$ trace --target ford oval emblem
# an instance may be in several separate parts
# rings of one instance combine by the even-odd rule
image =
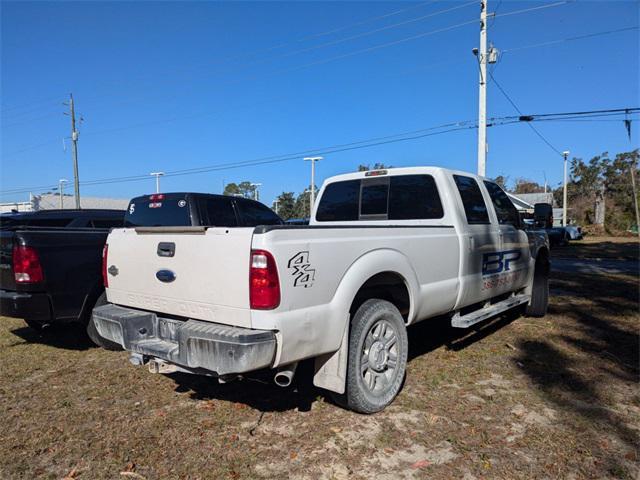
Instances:
[[[176,278],[176,276],[174,272],[170,270],[163,269],[156,272],[156,278],[162,282],[167,283],[173,282]]]

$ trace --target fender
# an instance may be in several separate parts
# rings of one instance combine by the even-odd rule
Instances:
[[[331,303],[332,317],[340,320],[337,325],[333,322],[332,329],[341,333],[338,344],[333,352],[316,357],[315,362],[314,385],[341,394],[345,392],[346,370],[348,358],[349,318],[348,312],[357,293],[367,280],[380,273],[391,272],[398,274],[403,278],[409,292],[410,308],[407,323],[411,323],[416,311],[416,301],[419,297],[419,283],[416,274],[407,258],[397,250],[389,249],[379,249],[368,252],[357,259],[348,269],[339,283]]]

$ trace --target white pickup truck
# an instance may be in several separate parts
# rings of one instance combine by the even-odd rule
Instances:
[[[283,387],[290,383],[299,360],[315,359],[314,385],[330,391],[339,403],[364,414],[379,411],[392,402],[403,384],[407,359],[407,326],[443,314],[450,315],[452,326],[465,328],[520,305],[530,316],[544,316],[548,301],[549,249],[546,235],[525,231],[515,207],[497,184],[472,174],[433,167],[414,167],[352,173],[329,178],[323,183],[309,226],[272,225],[253,227],[156,227],[112,229],[102,261],[108,304],[94,309],[92,319],[99,333],[132,353],[132,364],[148,364],[150,371],[163,373],[182,371],[226,378],[261,369],[274,369],[274,381]],[[160,201],[153,208],[164,208]]]

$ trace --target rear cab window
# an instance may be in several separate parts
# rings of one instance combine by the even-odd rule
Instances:
[[[477,182],[474,178],[461,175],[453,175],[459,194],[463,204],[466,217],[468,224],[490,224],[488,213],[485,201],[479,186]]]
[[[202,226],[209,226],[234,227],[238,226],[238,222],[236,212],[233,203],[232,197],[218,196],[205,196],[198,199],[198,203],[200,219]]]
[[[124,227],[135,227],[178,226],[192,226],[190,202],[185,194],[154,194],[135,198],[131,200],[127,208],[124,219]]]
[[[426,174],[409,174],[351,180],[333,183],[328,185],[322,195],[317,209],[316,220],[320,222],[331,221],[379,220],[406,220],[439,219],[444,218],[444,212],[440,196],[433,176]]]
[[[261,203],[257,202],[242,200],[238,200],[236,204],[238,208],[243,226],[275,225],[279,225],[283,224],[282,219],[270,209]]]

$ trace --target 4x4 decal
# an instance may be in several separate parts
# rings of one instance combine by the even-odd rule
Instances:
[[[292,274],[294,277],[294,287],[302,286],[306,288],[312,287],[315,276],[315,269],[312,269],[310,264],[308,251],[302,251],[293,256],[288,262],[288,268],[293,270]]]

